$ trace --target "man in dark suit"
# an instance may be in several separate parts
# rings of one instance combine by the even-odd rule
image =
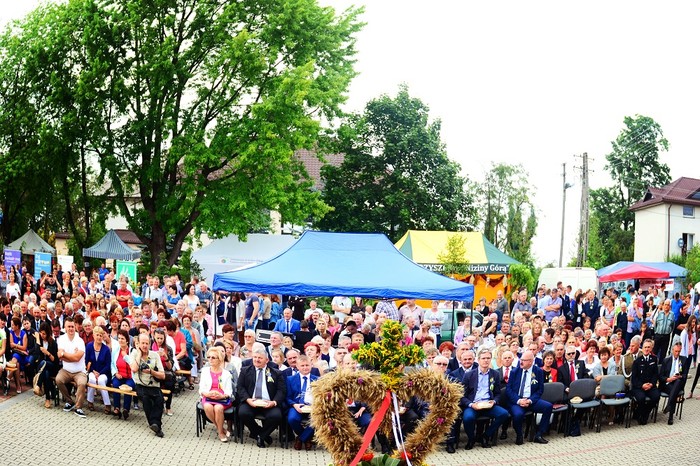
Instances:
[[[557,381],[562,383],[566,386],[565,391],[568,393],[570,385],[573,381],[586,378],[590,378],[587,370],[583,361],[576,361],[576,348],[572,346],[567,346],[565,354],[566,362],[557,369]]]
[[[299,320],[292,318],[292,309],[286,308],[283,312],[283,318],[278,320],[274,328],[274,331],[281,332],[287,334],[293,334],[301,329]]]
[[[502,366],[498,371],[499,372],[501,389],[500,406],[509,412],[510,404],[508,397],[505,395],[506,387],[510,377],[514,370],[512,366],[514,357],[513,353],[509,350],[503,352],[501,356]],[[507,429],[511,419],[507,419],[502,425],[500,437],[501,441],[507,439]]]
[[[286,362],[288,367],[282,372],[283,376],[287,378],[298,374],[297,362],[300,355],[299,351],[293,348],[288,350],[286,354]],[[320,377],[320,372],[317,367],[312,367],[310,372],[312,376]]]
[[[641,356],[636,358],[632,364],[631,385],[631,393],[637,404],[637,411],[634,415],[641,425],[646,425],[651,411],[657,404],[660,398],[660,393],[657,387],[659,377],[657,357],[652,354],[653,342],[650,338],[643,343]],[[648,396],[649,402],[644,401]]]
[[[458,368],[448,373],[448,377],[458,382],[462,381],[466,373],[473,369],[475,367],[474,365],[475,355],[473,350],[467,350],[462,353],[460,359],[460,364]],[[449,365],[448,370],[449,372]]]
[[[301,321],[300,326],[300,330],[291,335],[294,341],[293,346],[301,352],[304,353],[304,348],[307,343],[312,340],[316,333],[309,331],[309,325],[307,321]]]
[[[576,360],[577,351],[574,346],[567,346],[565,354],[565,363],[560,366],[557,370],[557,381],[563,383],[565,387],[565,392],[568,393],[570,388],[571,383],[579,379],[590,378],[590,376],[584,362],[580,360]],[[580,436],[580,424],[583,414],[583,410],[577,410],[575,415],[571,423],[569,434],[571,436]]]
[[[586,303],[585,301],[582,307],[581,324],[583,324],[584,317],[589,317],[592,324],[596,322],[600,316],[600,307],[598,298],[595,295],[595,291],[591,290],[590,289],[586,297]]]
[[[450,372],[449,371],[449,362],[447,372],[445,373],[447,377],[450,381],[462,383],[465,375],[474,368],[474,363],[475,355],[473,350],[464,350],[461,354],[460,364],[458,368]],[[460,427],[462,423],[459,416],[455,421],[446,440],[446,451],[449,453],[455,453],[456,449],[455,445],[459,435]]]
[[[661,390],[669,395],[668,402],[664,412],[669,414],[668,425],[673,425],[673,418],[678,397],[684,390],[688,374],[688,369],[687,358],[680,355],[682,348],[682,344],[679,340],[673,346],[671,350],[671,355],[665,359],[662,365],[659,383]]]
[[[478,367],[466,372],[462,382],[465,387],[465,393],[460,402],[460,406],[464,411],[462,419],[465,431],[468,437],[467,450],[473,449],[475,441],[475,425],[477,416],[488,416],[492,421],[482,437],[481,446],[490,449],[492,440],[500,425],[508,419],[508,411],[499,405],[501,394],[501,388],[499,371],[490,368],[492,357],[491,351],[487,348],[480,351],[478,359]]]
[[[311,374],[311,363],[309,359],[306,355],[299,355],[297,362],[298,374],[286,378],[287,392],[287,405],[289,406],[288,419],[289,425],[297,437],[294,443],[294,450],[301,450],[303,445],[306,450],[311,450],[312,446],[312,439],[314,435],[314,429],[306,422],[306,426],[303,425],[306,419],[308,422],[309,414],[303,411],[305,406],[310,406],[312,401],[310,396],[311,392],[311,383],[319,378]]]
[[[542,413],[542,418],[534,439],[534,443],[545,444],[549,442],[542,436],[549,428],[552,404],[541,399],[544,383],[544,375],[542,370],[534,364],[534,354],[530,351],[525,351],[520,359],[520,367],[515,369],[511,375],[506,388],[506,392],[511,404],[510,409],[513,419],[513,426],[516,433],[516,445],[523,445],[523,433],[522,429],[524,417],[527,412]]]
[[[460,366],[461,357],[462,353],[470,348],[467,342],[463,341],[456,346],[455,353],[455,357],[450,358],[447,370],[448,373],[453,371],[459,368]]]
[[[257,350],[262,350],[266,352],[266,356],[268,354],[265,346],[259,342],[254,343],[252,349],[254,353]],[[241,364],[242,368],[253,365],[253,358],[247,358],[243,359]],[[268,355],[267,364],[267,368],[279,370],[279,366],[274,362],[270,360]]]
[[[46,318],[41,318],[41,310],[39,306],[35,306],[32,310],[32,316],[30,320],[33,333],[34,332],[39,332],[40,327],[42,323],[47,322]],[[45,315],[45,310],[44,313]]]
[[[253,365],[242,368],[240,373],[237,394],[240,401],[239,416],[242,422],[249,430],[251,434],[256,440],[259,448],[263,448],[272,443],[271,433],[278,427],[282,419],[282,408],[286,398],[286,380],[280,371],[267,367],[268,358],[264,349],[255,349],[252,357]],[[255,421],[256,416],[263,416],[262,429]]]

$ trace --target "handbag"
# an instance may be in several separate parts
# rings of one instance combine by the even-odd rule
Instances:
[[[206,397],[204,397],[205,401],[218,404],[227,405],[231,403],[232,401],[230,397],[229,397],[222,399],[213,399]]]

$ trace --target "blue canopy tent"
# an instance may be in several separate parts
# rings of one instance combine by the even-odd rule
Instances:
[[[460,282],[429,271],[416,264],[399,252],[384,234],[352,233],[337,233],[306,231],[299,240],[283,253],[261,264],[246,269],[214,274],[213,291],[249,291],[304,296],[358,296],[370,298],[397,298],[438,299],[472,301],[474,294],[473,285]]]

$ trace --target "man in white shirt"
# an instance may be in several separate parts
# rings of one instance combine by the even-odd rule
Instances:
[[[82,409],[85,398],[87,382],[85,359],[85,346],[83,341],[76,333],[75,324],[72,317],[66,317],[64,321],[64,329],[66,333],[60,336],[57,341],[58,351],[58,357],[63,361],[63,366],[56,376],[56,383],[66,402],[64,406],[64,411],[69,412],[75,409],[75,414],[84,419],[86,416]],[[65,384],[73,382],[76,386],[76,402],[72,402],[72,397]]]
[[[340,323],[344,323],[345,319],[350,316],[352,304],[350,298],[343,296],[335,296],[331,303],[332,310],[334,311],[335,315]]]
[[[156,284],[156,278],[150,278],[148,285],[149,285],[144,291],[143,298],[148,299],[152,302],[157,300],[159,303],[163,301],[163,296],[162,291]]]

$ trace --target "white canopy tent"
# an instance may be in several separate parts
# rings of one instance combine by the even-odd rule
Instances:
[[[221,273],[259,264],[272,258],[287,250],[297,239],[291,235],[249,234],[245,242],[241,241],[236,235],[230,235],[224,238],[218,239],[203,248],[192,253],[192,257],[202,268],[202,278],[209,282],[210,287],[215,273]]]

